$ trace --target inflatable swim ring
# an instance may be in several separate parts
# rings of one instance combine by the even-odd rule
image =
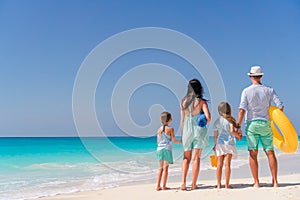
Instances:
[[[278,108],[274,106],[270,106],[269,113],[271,122],[271,126],[273,134],[273,141],[275,146],[280,150],[287,153],[291,153],[295,152],[298,148],[298,136],[294,127],[291,122],[285,114]],[[277,125],[278,129],[276,127]],[[280,132],[278,130],[279,128]]]

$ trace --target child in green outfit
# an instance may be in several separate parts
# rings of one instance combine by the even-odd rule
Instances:
[[[176,140],[174,133],[174,128],[173,128],[168,125],[172,122],[172,117],[170,113],[168,112],[162,112],[160,116],[161,121],[162,125],[158,130],[157,133],[157,158],[159,162],[159,164],[158,177],[156,190],[158,191],[161,190],[165,190],[169,189],[166,185],[168,174],[168,170],[169,164],[173,164],[172,147],[172,141],[176,144],[180,144],[182,142],[178,140]],[[163,177],[163,186],[161,189],[160,182],[161,184],[162,175]]]

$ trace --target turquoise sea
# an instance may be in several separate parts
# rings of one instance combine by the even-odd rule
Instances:
[[[119,137],[101,138],[44,138],[0,138],[0,200],[32,199],[40,197],[72,192],[117,187],[121,185],[148,181],[155,183],[158,164],[156,160],[156,137],[144,138]],[[248,153],[245,137],[241,141],[237,141],[238,159],[232,161],[232,168],[237,168],[248,163]],[[169,167],[169,176],[177,176],[181,174],[182,146],[173,144],[173,148],[174,164]],[[201,170],[208,170],[213,169],[210,165],[209,155],[213,154],[212,148],[213,142],[213,136],[210,140],[211,146],[203,150],[201,158]]]

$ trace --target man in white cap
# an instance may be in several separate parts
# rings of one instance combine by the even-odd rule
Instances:
[[[278,167],[277,160],[274,151],[273,138],[273,134],[271,128],[269,115],[268,111],[272,101],[274,102],[282,111],[284,107],[282,102],[277,95],[273,88],[266,86],[261,83],[261,79],[263,75],[262,71],[260,66],[252,66],[249,75],[252,85],[244,89],[241,95],[241,100],[239,108],[238,119],[238,124],[241,124],[246,112],[247,112],[246,119],[246,127],[245,131],[247,139],[248,148],[249,152],[249,161],[252,174],[254,181],[254,187],[259,187],[258,166],[258,162],[257,158],[258,154],[258,142],[261,141],[261,143],[268,159],[271,173],[272,175],[272,183],[274,187],[278,187],[277,175]],[[239,133],[243,133],[242,132],[239,128]]]

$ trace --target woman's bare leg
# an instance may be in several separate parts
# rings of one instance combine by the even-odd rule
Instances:
[[[192,151],[190,150],[188,151],[184,151],[183,159],[182,164],[182,181],[181,190],[185,190],[186,188],[186,179],[189,167],[189,163],[190,165]]]
[[[196,189],[196,185],[200,169],[200,158],[202,150],[203,149],[199,149],[195,148],[193,153],[192,160],[192,189]]]

